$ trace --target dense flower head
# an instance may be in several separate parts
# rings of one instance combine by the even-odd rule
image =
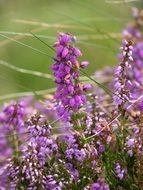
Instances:
[[[22,127],[20,126],[23,125],[23,118],[25,113],[24,108],[24,106],[20,103],[13,103],[9,105],[8,104],[5,108],[4,106],[2,113],[1,111],[0,120],[1,123],[5,123],[6,126],[6,124],[8,125],[17,126],[18,128]]]
[[[0,147],[1,145],[0,152],[0,188],[2,188],[3,189],[8,182],[7,180],[8,174],[12,177],[13,176],[10,186],[11,189],[15,187],[18,182],[18,178],[16,178],[16,174],[15,173],[19,172],[19,170],[18,166],[12,168],[13,164],[14,163],[9,161],[12,159],[18,159],[21,153],[21,151],[24,147],[23,148],[23,143],[29,143],[28,142],[33,145],[34,141],[31,140],[34,139],[34,135],[50,133],[50,129],[38,131],[38,129],[41,130],[37,126],[37,132],[33,124],[30,128],[30,121],[26,122],[29,117],[30,119],[32,112],[34,115],[35,111],[41,113],[46,114],[40,119],[44,122],[46,120],[45,117],[54,118],[55,117],[55,113],[53,109],[52,107],[49,107],[49,109],[44,108],[44,106],[33,99],[34,98],[29,97],[27,98],[23,98],[18,101],[14,101],[6,105],[1,109],[0,116]],[[49,140],[45,137],[37,139],[39,143],[44,144]],[[52,109],[52,114],[47,115],[47,113],[51,112]],[[30,142],[26,140],[30,137]],[[51,106],[52,103],[47,104]],[[54,148],[54,145],[50,142],[53,146]],[[37,105],[37,104],[41,106],[37,106]],[[25,149],[26,151],[26,146]]]
[[[5,106],[0,114],[0,137],[0,146],[1,146],[0,150],[1,159],[4,159],[10,157],[14,152],[16,148],[14,144],[12,142],[17,139],[17,147],[18,145],[22,139],[23,135],[26,131],[26,129],[24,126],[24,121],[26,117],[27,113],[27,111],[24,105],[20,102],[16,103],[14,102],[10,104]]]
[[[82,55],[80,50],[76,47],[74,45],[75,41],[76,41],[72,35],[64,33],[60,33],[58,37],[58,41],[56,42],[54,46],[56,51],[56,57],[54,58],[55,62],[52,66],[51,69],[53,70],[55,78],[55,82],[57,85],[57,90],[54,96],[56,100],[60,101],[59,102],[59,106],[58,111],[61,117],[62,115],[65,120],[69,119],[72,111],[76,111],[77,112],[80,107],[86,102],[86,98],[83,92],[91,88],[89,85],[85,85],[81,84],[79,80],[80,68],[85,68],[90,64],[86,61],[84,61],[80,63],[78,62],[77,58]]]
[[[142,75],[143,59],[143,55],[142,51],[143,45],[143,35],[141,31],[141,29],[143,25],[143,21],[142,17],[143,13],[142,10],[140,10],[134,7],[132,10],[133,18],[134,16],[134,21],[125,28],[123,32],[123,38],[127,39],[125,40],[130,40],[134,42],[133,46],[132,55],[133,60],[131,63],[131,70],[126,72],[126,75],[127,77],[131,82],[128,86],[131,95],[133,100],[137,100],[136,103],[136,107],[138,107],[140,111],[143,111],[143,103],[141,96],[143,91],[142,89],[143,79]]]
[[[21,143],[23,139],[24,141],[24,134],[26,133],[26,129],[24,126],[24,121],[27,115],[27,110],[25,107],[25,106],[22,101],[20,102],[21,101],[17,102],[13,102],[8,105],[4,106],[0,114],[0,182],[0,188],[3,188],[4,183],[6,183],[6,175],[5,168],[6,168],[8,163],[8,159],[9,159],[13,156],[18,157],[19,147]]]
[[[137,43],[133,46],[133,56],[134,62],[132,64],[132,71],[130,75],[129,76],[131,80],[134,79],[132,82],[132,85],[129,86],[131,86],[130,89],[133,99],[138,99],[138,98],[140,99],[137,104],[141,111],[143,111],[143,105],[142,101],[143,99],[141,98],[140,98],[142,94],[143,90],[142,91],[143,79],[142,73],[143,59],[143,53],[142,49],[143,47],[143,43],[142,41]]]
[[[8,166],[8,174],[10,181],[10,187],[12,186],[11,182],[12,180],[15,184],[15,189],[19,188],[18,187],[18,184],[24,183],[26,180],[28,184],[27,189],[38,189],[38,187],[44,189],[45,185],[47,184],[47,180],[45,174],[44,176],[44,172],[47,159],[51,160],[50,159],[50,156],[55,152],[57,151],[57,147],[56,143],[52,137],[51,139],[51,126],[49,126],[43,118],[43,117],[36,115],[31,118],[26,124],[29,135],[28,141],[21,146],[21,156],[19,159],[20,164],[19,168],[15,162],[15,158],[11,163],[13,164]],[[11,174],[12,170],[14,174],[12,176]],[[19,180],[18,176],[22,176]],[[18,170],[17,172],[15,171]]]
[[[131,68],[131,63],[133,60],[132,55],[132,51],[133,47],[132,46],[132,42],[130,41],[124,41],[123,43],[123,47],[121,47],[122,53],[121,58],[121,62],[117,68],[116,67],[115,73],[114,86],[116,94],[115,97],[115,102],[116,102],[118,106],[123,107],[125,108],[125,104],[129,103],[129,102],[131,99],[130,91],[129,87],[133,85],[132,84],[131,82],[127,77],[127,72],[130,72]]]

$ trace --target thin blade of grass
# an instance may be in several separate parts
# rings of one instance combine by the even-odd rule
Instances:
[[[88,78],[96,84],[106,92],[110,95],[112,94],[117,95],[113,92],[108,88],[104,85],[100,83],[94,79],[82,70],[80,68],[80,73]]]
[[[49,45],[38,37],[38,36],[31,32],[30,32],[33,36],[45,45],[50,49],[55,52],[55,49],[51,46]]]
[[[0,37],[1,36],[8,39],[21,45],[25,47],[27,47],[39,53],[44,55],[53,60],[53,57],[48,55],[48,54],[42,51],[35,48],[33,48],[33,47],[19,41],[12,38],[10,38],[7,36],[0,33]]]
[[[32,91],[28,91],[26,92],[12,93],[10,94],[0,95],[0,101],[1,101],[13,98],[13,99],[17,99],[17,98],[29,96],[34,96],[33,92]],[[55,90],[55,88],[52,88],[48,89],[36,91],[34,92],[38,95],[44,95],[45,93],[49,93],[49,94],[54,92]]]
[[[2,41],[1,39],[0,43],[0,47],[1,47],[8,44],[9,43],[13,41],[6,39]],[[19,40],[23,39],[24,35],[16,34],[11,34],[16,36],[12,37],[17,40]],[[45,30],[45,28],[41,27],[36,28],[32,29],[32,32],[37,32]],[[2,33],[2,34],[6,34],[7,33],[3,33],[4,32],[6,31],[1,31],[3,32]],[[9,35],[9,32],[7,31],[6,32],[8,32]],[[27,34],[27,33],[26,32],[26,34]]]
[[[0,65],[2,65],[9,68],[18,72],[32,75],[45,78],[52,79],[53,81],[53,76],[49,74],[44,73],[36,71],[30,70],[25,69],[21,68],[18,67],[8,63],[8,62],[1,60],[0,61]]]
[[[2,65],[11,69],[15,71],[23,73],[32,75],[45,78],[52,79],[53,81],[53,76],[49,74],[40,72],[37,71],[24,69],[13,65],[8,63],[8,62],[1,60],[0,61],[0,65]],[[88,77],[81,77],[79,78],[83,81],[88,81],[90,80],[86,78]]]
[[[12,35],[25,36],[30,37],[34,37],[32,34],[28,33],[21,32],[9,31],[0,31],[1,34]],[[39,38],[48,39],[55,40],[55,37],[51,36],[44,35],[40,35],[37,34],[35,35]]]
[[[71,28],[75,29],[90,30],[92,29],[86,27],[74,25],[69,24],[71,25],[54,24],[49,24],[45,22],[41,22],[28,20],[16,19],[12,21],[14,21],[14,22],[22,24],[26,24],[30,25],[39,26],[47,28],[63,28],[67,29]]]
[[[42,97],[35,92],[35,91],[28,88],[23,85],[16,83],[15,84],[15,85],[21,88],[26,90],[30,90],[36,98],[40,98]],[[4,80],[6,82],[10,83],[10,81],[6,79],[8,78],[0,76],[0,79]]]

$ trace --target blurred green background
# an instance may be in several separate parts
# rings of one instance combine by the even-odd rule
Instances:
[[[54,54],[50,49],[35,38],[29,33],[31,31],[35,34],[40,35],[40,38],[50,45],[52,45],[56,38],[57,33],[61,31],[65,32],[69,32],[77,36],[77,46],[81,48],[83,55],[80,59],[83,60],[89,60],[90,65],[87,71],[90,74],[97,70],[107,66],[113,66],[118,62],[116,57],[121,43],[121,33],[123,29],[131,19],[131,7],[136,6],[141,7],[142,5],[141,1],[126,3],[121,0],[117,1],[103,0],[40,0],[0,0],[0,34],[5,35],[10,38],[12,38],[47,53],[48,55],[53,56]],[[46,56],[32,50],[4,37],[0,36],[0,59],[12,65],[22,68],[51,74],[49,67],[53,61]],[[0,65],[0,97],[8,94],[20,92],[41,90],[46,89],[51,89],[54,85],[53,80],[21,73],[4,66],[5,65]]]

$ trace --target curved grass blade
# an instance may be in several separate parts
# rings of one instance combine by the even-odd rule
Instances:
[[[4,95],[0,95],[0,101],[9,99],[14,98],[14,99],[17,98],[29,96],[33,96],[34,95],[32,91],[28,91],[30,92],[25,92],[13,93]],[[36,91],[34,92],[38,95],[42,95],[46,93],[50,93],[49,94],[54,92],[55,90],[55,88],[50,88],[52,89],[48,89]]]
[[[20,32],[10,31],[0,31],[1,34],[13,35],[24,36],[30,37],[34,37],[33,34]],[[55,40],[55,37],[51,36],[44,35],[40,35],[36,34],[37,37],[40,38],[48,39]]]
[[[2,65],[11,69],[15,71],[23,73],[32,75],[45,78],[52,79],[53,81],[53,76],[49,74],[36,71],[24,69],[13,65],[8,63],[8,62],[1,60],[0,61],[0,65]],[[83,81],[88,81],[90,80],[86,78],[88,77],[81,77],[79,78]]]
[[[21,24],[26,24],[30,25],[39,26],[47,28],[60,28],[71,29],[69,28],[73,29],[71,28],[76,29],[88,30],[88,31],[92,29],[86,27],[73,25],[69,24],[71,25],[54,24],[50,24],[43,22],[33,21],[27,20],[15,19],[14,21]]]
[[[44,55],[53,60],[53,57],[48,55],[48,54],[42,51],[32,47],[33,46],[30,46],[17,40],[10,38],[7,36],[0,33],[0,37],[1,36],[15,42],[25,47],[27,47],[39,53]]]
[[[80,68],[80,73],[82,74],[88,78],[96,84],[106,92],[110,95],[112,94],[117,95],[113,92],[108,88],[104,85],[100,83],[94,79],[82,70]]]
[[[23,85],[16,83],[15,84],[15,85],[26,90],[31,90],[31,91],[35,97],[40,98],[42,97],[35,92],[35,91],[28,88]],[[10,81],[5,78],[1,76],[0,75],[0,79],[1,79],[9,83]]]
[[[2,65],[9,68],[18,72],[32,75],[45,78],[52,79],[53,79],[53,76],[49,74],[44,73],[36,71],[30,70],[25,69],[21,68],[18,67],[8,63],[6,61],[0,60],[0,65]]]
[[[54,48],[53,47],[49,45],[38,37],[38,36],[31,32],[30,32],[32,35],[45,45],[50,49],[55,52]]]

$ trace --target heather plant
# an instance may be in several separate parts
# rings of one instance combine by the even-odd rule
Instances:
[[[95,73],[93,77],[89,76],[84,69],[89,65],[88,61],[79,61],[79,58],[82,54],[78,47],[76,47],[76,37],[69,33],[59,33],[57,41],[52,48],[56,56],[50,58],[54,62],[51,67],[55,79],[56,89],[54,95],[43,98],[42,101],[30,97],[11,102],[2,108],[0,115],[0,182],[0,189],[23,190],[45,190],[107,190],[111,189],[125,190],[129,189],[134,190],[143,190],[143,133],[142,124],[143,120],[142,95],[142,64],[143,60],[142,51],[142,36],[141,31],[143,19],[142,18],[142,12],[135,8],[133,8],[133,15],[135,19],[123,32],[123,40],[119,55],[119,63],[114,71],[110,68]],[[79,78],[83,75],[90,79],[90,84],[83,84]],[[99,78],[106,79],[101,82],[97,82]]]

